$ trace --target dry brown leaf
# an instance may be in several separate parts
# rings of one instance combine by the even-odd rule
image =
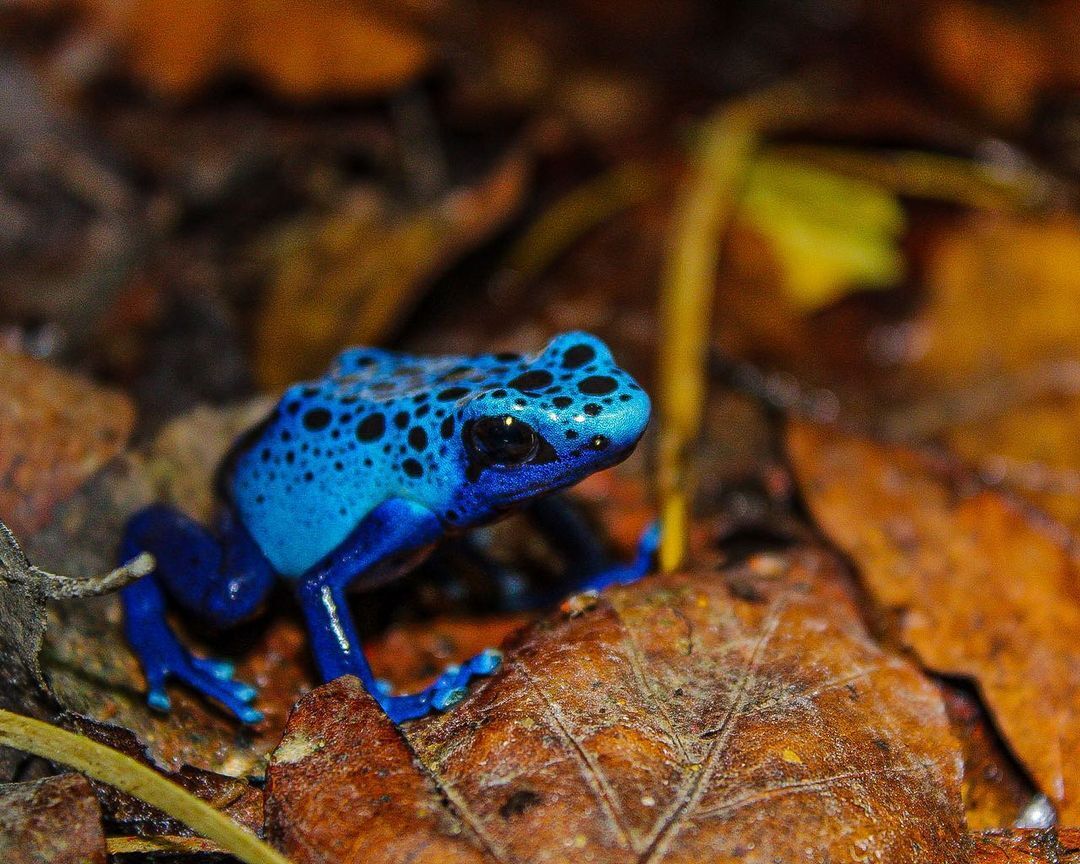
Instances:
[[[79,774],[66,774],[33,782],[0,784],[0,860],[8,864],[106,864],[106,845],[101,823],[101,810],[88,781]]]
[[[133,74],[151,90],[168,97],[188,97],[227,72],[249,73],[277,95],[296,100],[371,96],[386,93],[407,84],[425,70],[433,59],[429,42],[410,27],[363,3],[342,3],[331,0],[196,0],[179,4],[165,0],[136,0],[127,4],[107,0],[77,0],[106,39],[119,46]]]
[[[950,0],[946,2],[927,4],[927,13],[921,23],[923,37],[919,42],[929,63],[929,68],[948,88],[970,104],[978,107],[996,122],[1009,125],[1023,124],[1030,119],[1040,92],[1053,78],[1052,42],[1035,21],[1023,18],[1021,13],[970,0]]]
[[[475,186],[455,191],[431,205],[409,214],[392,213],[387,202],[369,195],[354,198],[339,211],[312,224],[306,220],[289,232],[274,252],[273,275],[257,322],[254,364],[258,379],[269,390],[321,371],[333,355],[345,346],[378,344],[412,310],[432,278],[457,257],[486,238],[516,210],[525,191],[529,164],[521,154],[512,153]]]
[[[964,475],[907,448],[879,444],[808,423],[792,423],[787,446],[804,494],[818,523],[833,542],[854,559],[862,579],[881,610],[896,614],[899,637],[934,671],[974,678],[1002,735],[1044,793],[1055,802],[1064,824],[1075,825],[1080,817],[1080,654],[1080,607],[1076,575],[1079,564],[1066,539],[1043,519],[998,493],[981,488]]]
[[[453,711],[396,730],[352,678],[343,678],[315,690],[299,703],[270,765],[267,807],[269,833],[298,864],[398,861],[712,861],[767,862],[817,859],[958,862],[966,860],[959,793],[960,759],[935,687],[906,664],[870,642],[843,587],[843,570],[836,560],[815,550],[798,550],[787,556],[754,561],[718,574],[708,571],[659,577],[564,606],[563,615],[539,622],[509,647],[504,667]]]
[[[1026,372],[1041,361],[1075,357],[1080,338],[1080,261],[1080,222],[1068,216],[1023,219],[988,215],[943,232],[929,255],[925,279],[930,300],[919,319],[919,342],[925,348],[916,368],[936,385],[944,388],[1002,372]]]
[[[18,535],[28,534],[46,523],[56,502],[65,500],[79,485],[122,449],[133,426],[134,410],[131,401],[120,393],[98,387],[89,381],[32,358],[0,351],[0,390],[5,396],[0,402],[0,518]]]

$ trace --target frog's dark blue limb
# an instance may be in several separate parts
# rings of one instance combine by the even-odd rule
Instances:
[[[578,584],[577,590],[600,590],[610,585],[622,585],[631,584],[649,573],[654,567],[660,539],[660,527],[658,522],[653,522],[646,529],[639,540],[634,559],[626,564],[615,563],[586,575]]]
[[[171,632],[165,616],[166,593],[216,626],[229,626],[250,617],[259,607],[274,583],[275,574],[244,528],[228,514],[222,518],[218,537],[179,511],[155,505],[138,512],[128,523],[121,549],[121,560],[129,560],[144,550],[153,553],[158,563],[154,573],[124,589],[120,596],[124,607],[126,634],[140,660],[149,685],[148,702],[155,709],[166,710],[171,706],[165,688],[167,680],[174,677],[222,704],[244,722],[255,723],[263,716],[249,704],[258,693],[253,687],[234,679],[231,663],[192,656]]]
[[[497,668],[500,658],[497,651],[485,651],[460,666],[450,667],[433,684],[416,694],[390,695],[385,683],[375,678],[366,659],[346,602],[346,591],[350,585],[366,576],[377,566],[409,557],[435,542],[445,530],[433,513],[422,506],[402,499],[392,499],[377,506],[332,554],[298,579],[297,594],[306,619],[317,666],[325,681],[347,674],[356,675],[395,723],[413,719],[448,707],[462,698],[471,678],[489,674]]]
[[[623,585],[632,583],[646,575],[653,567],[659,544],[659,523],[651,523],[641,537],[633,560],[625,563],[612,560],[596,532],[576,507],[563,495],[538,500],[527,509],[529,517],[560,552],[567,563],[567,576],[561,587],[561,595],[574,591],[599,590],[609,585]]]

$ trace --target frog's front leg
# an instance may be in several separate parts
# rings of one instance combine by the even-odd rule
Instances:
[[[165,687],[168,678],[176,678],[224,705],[245,723],[259,722],[263,716],[249,704],[256,694],[255,688],[232,678],[232,664],[193,656],[175,637],[166,619],[166,594],[216,626],[229,626],[250,617],[261,604],[273,584],[276,575],[247,532],[228,512],[223,515],[216,536],[186,515],[166,506],[154,505],[136,513],[127,524],[121,549],[121,560],[125,561],[144,551],[153,553],[157,562],[154,572],[120,592],[125,614],[125,632],[143,668],[149,686],[148,703],[155,708],[168,711],[170,703]]]
[[[333,554],[300,577],[297,593],[308,624],[309,636],[321,676],[327,681],[348,673],[357,676],[394,723],[398,723],[450,707],[464,697],[468,683],[473,677],[489,674],[497,668],[501,659],[497,651],[485,651],[460,666],[449,667],[433,684],[416,694],[391,695],[385,683],[375,678],[366,659],[346,602],[346,591],[351,584],[377,567],[393,566],[394,559],[408,556],[432,544],[442,536],[443,528],[433,513],[419,504],[401,499],[391,499],[375,508]]]

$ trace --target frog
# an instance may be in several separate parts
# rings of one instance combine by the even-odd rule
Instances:
[[[378,348],[349,348],[336,356],[325,375],[289,386],[269,414],[232,444],[217,471],[218,512],[211,528],[169,505],[152,504],[135,513],[126,524],[119,554],[122,562],[148,551],[156,558],[155,571],[121,590],[125,634],[145,673],[148,705],[164,712],[171,708],[166,685],[175,679],[219,704],[245,724],[259,723],[264,715],[254,707],[257,689],[236,678],[232,663],[194,655],[181,643],[165,617],[170,600],[214,627],[232,627],[258,614],[275,584],[284,579],[298,600],[319,676],[325,681],[354,674],[395,724],[445,710],[463,699],[472,680],[494,673],[502,657],[494,648],[445,669],[427,688],[399,695],[370,668],[347,602],[349,589],[377,585],[411,571],[438,543],[528,507],[631,455],[650,419],[650,398],[600,339],[586,332],[560,333],[534,354],[420,355]],[[584,588],[633,581],[645,572],[657,539],[644,539],[632,564],[593,569]],[[552,521],[565,534],[565,521]]]

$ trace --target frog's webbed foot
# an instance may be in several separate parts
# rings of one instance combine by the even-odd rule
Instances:
[[[163,634],[164,638],[154,640],[157,644],[152,650],[140,645],[138,652],[149,686],[147,701],[151,707],[161,711],[168,711],[172,705],[165,688],[169,679],[179,680],[198,692],[217,701],[244,723],[253,724],[263,720],[262,713],[250,705],[259,692],[252,686],[234,678],[232,664],[225,661],[196,657],[183,648],[170,634]]]
[[[430,685],[417,693],[402,695],[391,695],[389,685],[383,680],[376,681],[376,690],[373,694],[392,722],[397,723],[419,718],[434,712],[446,710],[457,704],[466,696],[469,683],[475,678],[490,675],[501,665],[502,653],[494,649],[487,649],[464,663],[450,666]]]

